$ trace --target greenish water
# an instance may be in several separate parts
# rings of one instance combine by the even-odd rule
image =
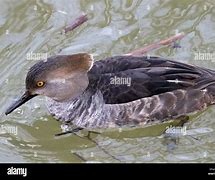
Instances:
[[[187,131],[191,134],[180,137],[174,150],[169,151],[166,144],[166,139],[159,135],[166,129],[164,125],[147,128],[140,128],[133,130],[122,129],[90,136],[99,146],[85,138],[73,135],[69,135],[56,138],[54,134],[61,132],[60,124],[48,114],[43,97],[39,97],[27,103],[9,116],[4,115],[5,109],[24,91],[24,79],[29,67],[33,65],[35,61],[26,60],[26,54],[31,52],[40,53],[48,53],[48,56],[55,55],[62,49],[61,53],[68,54],[80,52],[92,52],[97,60],[105,57],[127,53],[133,50],[174,35],[177,31],[186,33],[186,37],[181,42],[182,48],[176,50],[168,47],[164,47],[150,53],[154,55],[161,56],[192,64],[215,69],[215,61],[205,60],[194,60],[196,52],[215,52],[215,2],[207,0],[132,0],[87,0],[63,0],[59,1],[49,0],[0,0],[0,102],[0,162],[81,162],[85,161],[90,162],[118,162],[114,157],[123,162],[215,162],[215,156],[215,111],[213,106],[186,124]],[[83,12],[88,13],[90,20],[74,31],[65,35],[61,33],[63,28]],[[80,136],[86,135],[86,132],[81,132]]]

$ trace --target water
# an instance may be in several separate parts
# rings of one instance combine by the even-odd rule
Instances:
[[[38,53],[46,53],[50,56],[59,53],[68,54],[80,52],[93,53],[97,60],[105,57],[127,53],[133,50],[171,36],[178,32],[186,32],[186,37],[179,43],[183,48],[175,49],[165,47],[149,53],[152,55],[163,56],[183,62],[215,69],[214,61],[195,60],[195,52],[208,52],[213,53],[215,48],[215,14],[214,1],[198,0],[181,1],[171,0],[115,0],[111,1],[107,0],[98,1],[94,0],[64,0],[60,1],[48,0],[0,0],[0,98],[0,162],[120,162],[215,162],[215,156],[215,123],[214,119],[215,113],[214,107],[212,107],[186,124],[187,134],[177,139],[177,145],[167,144],[168,140],[161,135],[165,129],[165,125],[131,130],[120,129],[102,134],[91,134],[92,141],[83,137],[87,132],[81,132],[79,136],[69,135],[56,138],[54,134],[61,132],[60,123],[56,121],[49,115],[45,106],[43,97],[38,97],[24,105],[9,116],[4,115],[5,109],[24,91],[24,79],[29,67],[33,65],[36,61],[26,60],[26,54],[31,52]],[[74,31],[66,35],[61,33],[63,28],[83,12],[88,14],[90,20]]]

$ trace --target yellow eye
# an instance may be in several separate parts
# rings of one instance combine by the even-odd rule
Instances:
[[[45,82],[41,81],[38,81],[37,84],[38,87],[40,87],[44,86]]]

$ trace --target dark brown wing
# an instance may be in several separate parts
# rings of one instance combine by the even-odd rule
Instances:
[[[89,77],[97,77],[96,80],[94,78],[90,78],[91,83],[94,89],[98,89],[102,92],[104,99],[106,103],[111,104],[124,103],[136,100],[141,98],[163,93],[173,91],[177,89],[184,89],[193,87],[197,88],[203,85],[204,86],[206,81],[210,81],[211,78],[214,73],[214,71],[174,61],[172,61],[156,57],[149,57],[151,58],[143,57],[119,56],[114,57],[99,61],[96,62],[93,67],[89,73]]]

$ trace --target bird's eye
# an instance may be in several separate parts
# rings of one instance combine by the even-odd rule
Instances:
[[[46,82],[40,81],[37,82],[37,87],[43,87],[45,83]]]

